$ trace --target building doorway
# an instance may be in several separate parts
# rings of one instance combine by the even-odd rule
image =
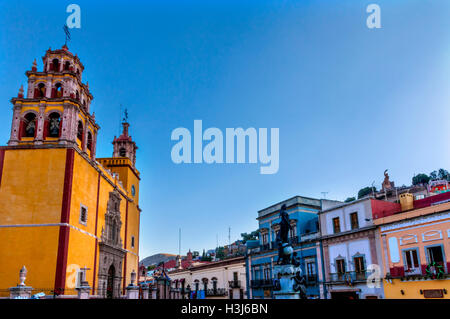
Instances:
[[[113,265],[111,265],[108,271],[107,284],[107,297],[108,299],[112,299],[114,296],[114,285],[115,269]]]

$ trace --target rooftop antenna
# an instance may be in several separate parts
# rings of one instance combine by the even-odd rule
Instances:
[[[229,241],[229,246],[231,246],[231,227],[229,227],[228,237]]]
[[[326,195],[330,192],[321,192],[322,196],[323,194],[323,199],[326,199]]]
[[[371,185],[372,190],[372,194],[374,198],[375,197],[374,192],[374,185],[375,181],[373,181]]]

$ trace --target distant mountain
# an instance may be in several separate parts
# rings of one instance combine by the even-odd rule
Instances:
[[[149,256],[143,259],[139,262],[140,266],[142,264],[146,267],[148,267],[150,265],[156,265],[162,262],[166,262],[171,260],[176,259],[176,255],[172,254],[161,253],[150,256]]]

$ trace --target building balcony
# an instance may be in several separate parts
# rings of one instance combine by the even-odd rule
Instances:
[[[423,270],[419,267],[408,268],[410,267],[404,267],[404,275],[407,276],[419,276],[423,274],[422,271]]]
[[[206,292],[206,296],[211,297],[215,297],[226,296],[227,294],[227,289],[223,288],[219,288],[215,289],[208,289]]]
[[[305,277],[306,281],[306,285],[311,286],[313,286],[317,284],[318,283],[318,279],[316,275],[309,275]]]
[[[254,288],[270,288],[274,285],[273,284],[271,279],[259,279],[255,280],[251,280],[251,287]]]
[[[360,281],[364,281],[364,283],[367,279],[367,273],[364,271],[360,272],[350,271],[352,272],[340,273],[330,273],[330,280],[331,282],[342,283],[351,283]]]
[[[427,272],[427,264],[423,264],[418,267],[399,266],[390,268],[387,277],[394,278],[411,278],[415,277],[419,278],[426,277],[431,277]],[[442,262],[438,263],[442,268],[445,277],[448,277],[450,274],[450,263],[446,264]],[[434,269],[431,269],[432,274]]]
[[[299,237],[297,236],[293,236],[295,237],[290,237],[289,240],[289,244],[292,245],[298,244],[299,240]]]
[[[232,280],[234,281],[229,281],[229,288],[233,289],[234,288],[241,288],[241,281],[239,280]]]

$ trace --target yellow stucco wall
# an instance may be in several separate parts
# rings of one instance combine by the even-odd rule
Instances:
[[[407,281],[402,281],[399,279],[392,279],[393,284],[384,282],[383,285],[384,290],[386,299],[425,299],[423,294],[420,294],[420,290],[437,289],[447,289],[447,294],[443,294],[443,298],[426,298],[429,299],[450,299],[450,279],[442,280],[431,279],[429,280]],[[403,289],[404,294],[400,293]]]
[[[139,212],[136,202],[128,201],[128,221],[125,220],[127,203],[126,196],[133,197],[127,191],[124,183],[124,188],[117,184],[112,176],[101,167],[95,168],[75,150],[69,223],[70,225],[66,274],[66,294],[75,294],[74,287],[77,269],[85,266],[90,269],[87,273],[87,281],[92,287],[94,276],[94,265],[98,273],[99,253],[97,244],[96,266],[94,262],[96,249],[96,235],[99,240],[105,223],[105,215],[110,194],[116,186],[122,196],[120,208],[122,224],[121,237],[125,245],[125,228],[127,227],[127,244],[124,248],[128,250],[125,273],[127,286],[130,282],[130,272],[138,270],[139,220]],[[61,222],[61,214],[67,149],[6,149],[0,191],[0,201],[9,205],[0,205],[0,225],[35,224],[56,224]],[[0,227],[0,294],[7,295],[7,289],[18,284],[18,272],[24,264],[28,268],[27,284],[36,288],[45,288],[47,293],[54,288],[60,226],[13,227]],[[86,226],[80,222],[80,212],[81,204],[88,209]],[[125,180],[130,178],[126,170],[118,178]],[[97,228],[95,228],[98,189],[98,212]],[[137,178],[133,181],[138,195],[139,183]],[[135,236],[135,246],[131,249],[131,236]],[[98,186],[100,168],[100,188]]]
[[[5,154],[2,177],[0,188],[0,202],[5,204],[0,205],[0,225],[7,225],[12,227],[0,227],[0,287],[2,291],[16,285],[18,281],[18,272],[23,265],[27,266],[28,272],[26,283],[37,288],[52,288],[54,284],[59,231],[59,226],[48,226],[24,227],[23,225],[49,224],[60,223],[66,150],[62,149],[55,149],[49,150],[37,149],[35,150],[6,150]],[[52,275],[42,275],[47,273]]]

